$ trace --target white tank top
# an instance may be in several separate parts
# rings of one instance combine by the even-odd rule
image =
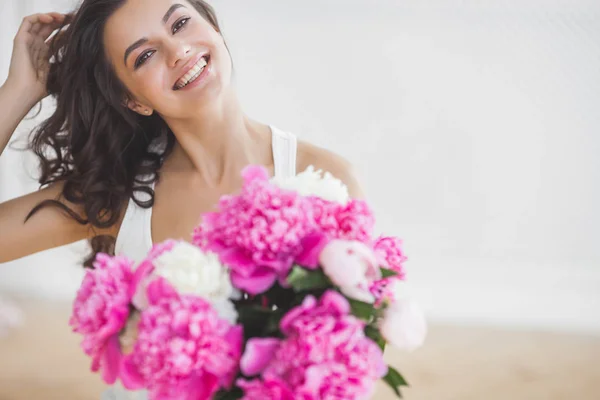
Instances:
[[[140,207],[130,198],[117,238],[115,246],[115,254],[120,255],[124,255],[138,262],[142,260],[153,246],[151,228],[152,208],[144,208]],[[273,126],[270,126],[272,133],[272,150],[274,162],[274,174],[279,177],[287,177],[296,175],[296,163],[297,141],[296,137],[291,133],[280,130]],[[150,186],[154,189],[154,183]]]

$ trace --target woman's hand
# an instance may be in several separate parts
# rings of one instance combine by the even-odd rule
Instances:
[[[25,17],[15,37],[8,78],[5,85],[12,86],[14,90],[27,94],[27,98],[34,104],[40,101],[47,96],[46,84],[49,68],[49,46],[47,42],[52,33],[63,25],[69,17],[63,14],[53,12],[44,14],[36,14]]]

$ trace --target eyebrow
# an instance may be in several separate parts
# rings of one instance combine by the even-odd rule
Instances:
[[[127,65],[127,60],[130,54],[138,48],[149,41],[147,38],[141,38],[134,43],[126,49],[124,56],[124,64]],[[162,20],[165,25],[175,11],[180,8],[187,8],[181,4],[173,4],[168,10],[165,14]]]

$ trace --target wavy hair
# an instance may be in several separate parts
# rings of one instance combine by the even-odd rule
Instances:
[[[142,208],[151,208],[154,202],[154,192],[149,185],[159,179],[159,169],[176,142],[173,133],[160,115],[142,116],[124,106],[124,99],[132,97],[126,87],[120,82],[104,51],[103,32],[108,18],[124,4],[127,0],[84,0],[69,22],[50,42],[50,67],[47,83],[48,94],[56,99],[56,109],[52,115],[31,132],[29,147],[38,157],[40,166],[39,182],[42,187],[54,183],[64,183],[61,198],[81,208],[83,217],[59,200],[45,200],[32,209],[25,221],[44,207],[57,207],[82,225],[89,225],[92,230],[111,228],[120,221],[130,198]],[[114,254],[116,237],[96,234],[90,241],[91,253],[82,263],[90,269],[98,252]],[[203,0],[187,0],[217,31],[221,32],[215,10]],[[149,195],[149,200],[142,200],[141,194]]]

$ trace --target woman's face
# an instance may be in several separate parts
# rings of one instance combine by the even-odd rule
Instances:
[[[230,57],[222,37],[209,22],[202,17],[191,4],[184,0],[129,0],[108,19],[104,33],[104,44],[107,55],[118,77],[125,85],[134,98],[127,105],[135,111],[143,115],[148,115],[148,111],[157,112],[165,118],[184,118],[198,113],[199,109],[218,103],[218,97],[230,85],[232,70]]]

